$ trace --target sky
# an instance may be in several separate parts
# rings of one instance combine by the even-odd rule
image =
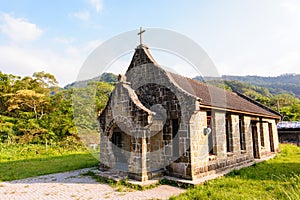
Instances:
[[[115,36],[128,31],[137,30],[142,26],[146,30],[144,41],[147,45],[147,28],[158,28],[170,30],[184,35],[201,46],[214,63],[220,75],[248,75],[275,76],[287,73],[300,73],[300,0],[226,0],[196,1],[163,0],[139,1],[129,0],[125,1],[119,0],[46,0],[42,1],[30,0],[0,0],[0,72],[24,76],[31,75],[35,72],[44,71],[55,75],[61,87],[76,80],[83,64],[88,57],[97,47]],[[193,77],[199,75],[183,60],[177,56],[155,51],[149,47],[158,63],[186,76]],[[106,72],[125,73],[132,54],[118,58]],[[136,45],[139,39],[136,35]]]

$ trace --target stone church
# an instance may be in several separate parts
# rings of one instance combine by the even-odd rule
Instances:
[[[189,180],[194,180],[201,177],[251,162],[257,159],[267,157],[279,151],[277,124],[281,117],[278,113],[251,99],[237,92],[228,91],[173,73],[165,70],[153,59],[147,46],[140,44],[135,50],[133,57],[125,75],[120,75],[119,80],[110,96],[106,107],[99,116],[101,130],[100,153],[100,165],[102,169],[110,169],[136,180],[145,181],[164,176],[171,176]]]

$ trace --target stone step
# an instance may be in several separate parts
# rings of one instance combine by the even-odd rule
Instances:
[[[151,178],[149,177],[151,179],[156,178],[160,178],[164,176],[164,171],[166,170],[162,169],[157,169],[159,170],[152,171],[151,174]]]

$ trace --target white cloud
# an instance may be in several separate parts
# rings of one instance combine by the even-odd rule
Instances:
[[[43,32],[44,31],[37,26],[37,25],[30,22],[26,19],[20,18],[16,18],[8,14],[2,14],[2,19],[3,23],[0,28],[1,28],[2,33],[3,33],[16,42],[24,42],[33,41],[39,38]]]
[[[52,40],[56,42],[59,47],[63,51],[58,51],[53,49],[37,47],[30,45],[22,45],[22,47],[15,44],[12,44],[0,46],[0,71],[7,73],[11,73],[17,75],[24,76],[31,75],[35,72],[40,71],[45,71],[55,75],[61,86],[63,86],[76,80],[79,71],[83,63],[88,56],[101,42],[100,40],[93,40],[86,42],[82,44],[74,44],[75,40],[71,38],[56,38]]]
[[[53,41],[58,43],[68,45],[66,44],[71,44],[76,40],[72,37],[67,38],[63,37],[56,37],[58,38],[54,38]]]
[[[91,53],[95,48],[99,46],[102,42],[101,40],[93,40],[86,42],[82,47],[81,45],[82,50],[87,53]]]
[[[65,49],[65,53],[68,55],[73,56],[79,56],[83,55],[87,56],[97,47],[101,44],[101,41],[99,40],[93,40],[86,42],[83,44],[76,45],[72,42],[73,43],[68,43]]]
[[[61,86],[74,81],[76,79],[78,71],[83,61],[83,57],[74,57],[63,55],[48,49],[36,48],[28,48],[20,47],[13,45],[9,45],[5,46],[0,46],[0,62],[1,71],[5,73],[11,73],[16,75],[25,76],[31,75],[35,72],[41,71],[45,71],[50,73],[54,75],[58,80]]]
[[[80,11],[70,14],[71,16],[81,20],[84,20],[85,21],[90,19],[90,15],[89,11],[85,10],[84,11]]]
[[[99,14],[103,9],[103,4],[102,0],[90,0],[90,4],[94,7],[95,7],[96,10]]]

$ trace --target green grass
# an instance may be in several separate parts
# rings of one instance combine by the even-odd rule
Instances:
[[[187,190],[187,192],[176,197],[171,197],[171,199],[300,199],[300,148],[292,145],[281,145],[281,152],[275,158],[265,162],[257,164],[251,167],[233,171],[224,177],[213,180],[201,185],[196,186]],[[41,145],[8,145],[0,143],[0,181],[6,181],[19,179],[41,175],[68,171],[97,165],[98,161],[83,147],[66,147],[54,146],[46,150],[45,146]],[[117,182],[110,183],[110,185],[114,185],[118,190],[127,191],[130,189],[142,189],[140,188],[134,188],[125,181],[121,183]],[[165,184],[163,181],[159,184]]]
[[[209,181],[205,184],[196,186],[187,190],[187,192],[176,197],[172,197],[169,199],[244,199],[300,199],[300,148],[292,145],[281,145],[281,153],[277,155],[274,159],[257,164],[251,167],[233,171],[224,177]]]
[[[132,183],[131,184],[127,178],[123,180],[117,180],[119,181],[109,178],[105,178],[98,175],[94,172],[93,171],[89,171],[86,173],[82,175],[93,177],[91,178],[95,179],[98,182],[107,184],[114,188],[115,188],[116,191],[123,192],[128,192],[136,190],[140,190],[141,191],[154,188],[162,184],[164,184],[166,183],[160,182],[148,185],[140,185]]]
[[[14,145],[0,144],[0,181],[7,181],[26,178],[31,177],[48,174],[62,172],[84,168],[94,166],[98,164],[98,160],[92,155],[83,147],[67,147],[53,146],[52,148],[48,147],[46,151],[46,146],[40,145]]]

